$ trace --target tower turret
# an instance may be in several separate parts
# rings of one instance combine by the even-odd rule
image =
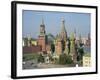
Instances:
[[[40,29],[40,35],[45,35],[46,34],[44,22],[43,17],[41,22]]]
[[[61,28],[60,37],[62,41],[62,47],[64,53],[64,51],[66,46],[67,38],[67,32],[65,26],[65,21],[63,17],[61,23]]]
[[[46,36],[45,26],[43,18],[42,19],[40,26],[40,35],[38,37],[38,45],[41,46],[43,52],[46,52],[46,45],[47,41]]]
[[[74,33],[72,33],[70,37],[70,54],[74,63],[75,62],[77,61],[77,54],[75,53],[77,53],[76,49],[75,40]]]

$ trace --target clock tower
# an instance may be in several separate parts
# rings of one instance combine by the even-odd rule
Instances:
[[[40,33],[38,37],[38,45],[42,47],[42,51],[45,52],[46,52],[46,43],[47,43],[46,39],[46,35],[45,26],[43,18],[42,21],[40,25]]]

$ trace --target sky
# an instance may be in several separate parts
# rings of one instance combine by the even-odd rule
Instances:
[[[67,33],[68,36],[70,36],[70,34],[76,30],[76,36],[78,37],[80,35],[83,37],[87,37],[88,35],[89,32],[90,34],[90,28],[91,24],[90,26],[91,15],[88,13],[81,13],[65,12],[58,12],[42,11],[27,10],[23,10],[22,19],[22,35],[23,37],[27,37],[29,36],[33,38],[37,38],[39,34],[40,30],[40,25],[42,22],[42,18],[44,21],[46,33],[47,34],[51,33],[52,34],[55,36],[60,33],[61,29],[61,22],[63,17],[65,21],[65,26]]]

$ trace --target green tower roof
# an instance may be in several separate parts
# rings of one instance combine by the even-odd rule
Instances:
[[[70,36],[70,40],[74,40],[75,39],[73,31]]]

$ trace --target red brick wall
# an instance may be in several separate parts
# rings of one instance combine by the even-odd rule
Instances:
[[[41,51],[41,46],[31,46],[27,47],[29,46],[24,46],[23,49],[23,53],[36,53]]]

